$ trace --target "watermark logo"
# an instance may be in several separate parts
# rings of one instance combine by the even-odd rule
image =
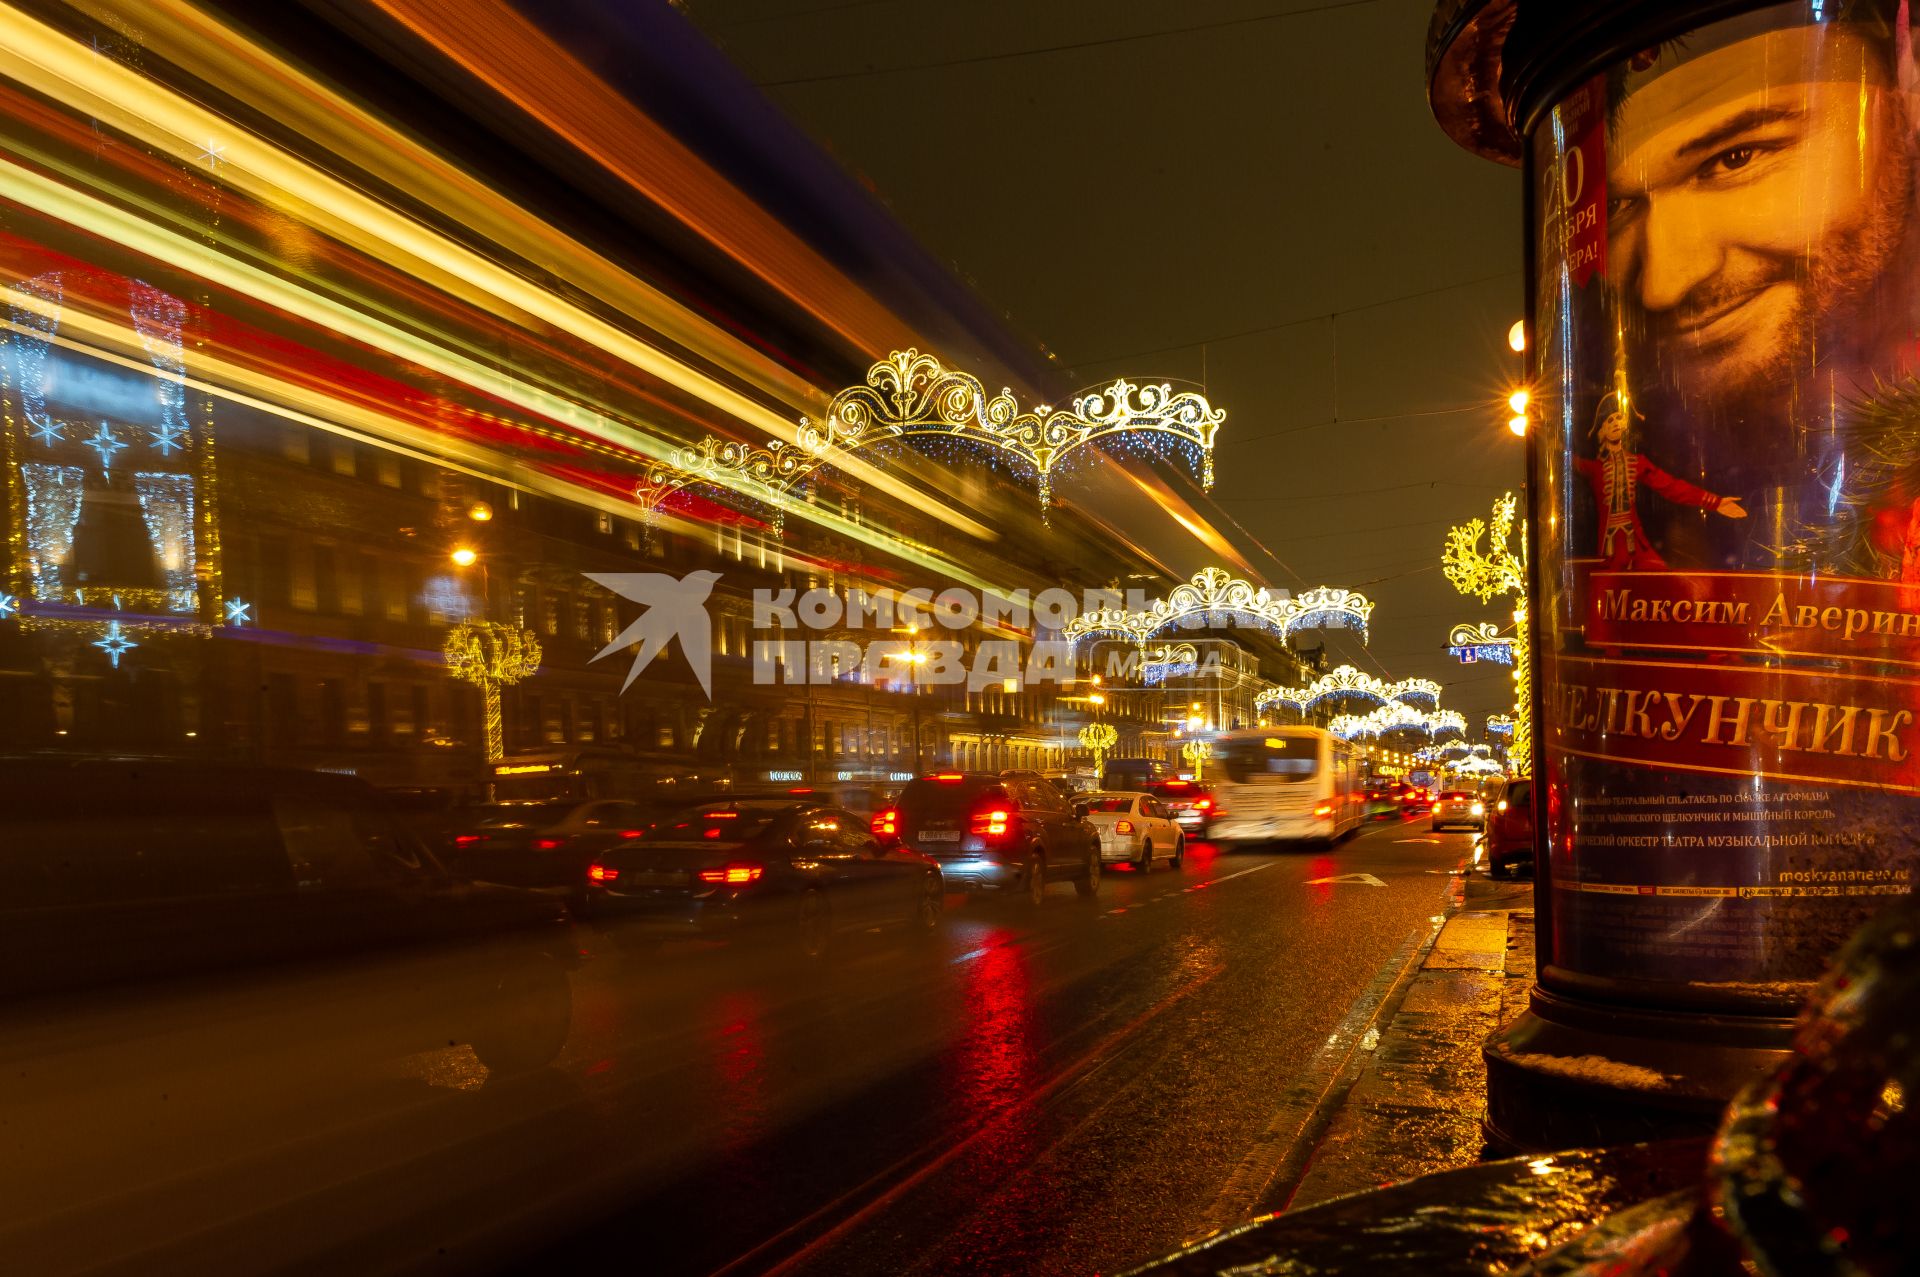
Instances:
[[[671,640],[678,638],[683,653],[704,693],[711,699],[712,622],[705,604],[721,574],[710,570],[697,570],[680,579],[664,573],[586,573],[592,581],[643,607],[641,615],[591,659],[595,661],[638,643],[631,667],[621,689],[624,693]]]

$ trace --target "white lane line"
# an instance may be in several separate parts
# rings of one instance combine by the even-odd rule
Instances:
[[[978,948],[953,958],[950,964],[957,965],[982,957],[991,951],[991,946]]]

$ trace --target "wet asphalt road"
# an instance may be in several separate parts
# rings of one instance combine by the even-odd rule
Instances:
[[[1473,835],[1432,835],[1422,820],[1370,828],[1333,851],[1221,854],[1196,843],[1181,870],[1109,871],[1092,903],[1056,883],[1038,912],[1015,900],[950,901],[944,929],[932,939],[880,934],[849,937],[820,965],[774,950],[674,944],[649,954],[603,932],[583,932],[569,1041],[556,1065],[521,1077],[491,1078],[466,1045],[395,1054],[380,1031],[455,980],[441,967],[373,960],[347,981],[278,975],[204,998],[128,996],[8,1021],[0,1033],[0,1248],[13,1272],[162,1274],[608,1271],[677,1274],[1081,1274],[1112,1270],[1252,1213],[1288,1142],[1264,1137],[1352,1011],[1378,997],[1401,958],[1446,912]],[[1350,874],[1369,874],[1384,884],[1310,882]]]
[[[1091,1274],[1161,1251],[1255,1208],[1222,1193],[1235,1175],[1245,1196],[1249,1153],[1324,1042],[1407,944],[1434,928],[1473,836],[1431,833],[1424,819],[1368,828],[1333,851],[1222,854],[1196,844],[1182,870],[1110,871],[1091,905],[1057,884],[1037,914],[1010,900],[952,901],[944,936],[918,950],[897,938],[863,937],[811,979],[737,960],[684,963],[670,988],[630,985],[613,959],[578,985],[583,1005],[569,1064],[589,1077],[594,1106],[670,1153],[671,1182],[624,1199],[565,1246],[540,1252],[535,1269],[647,1253],[646,1270],[660,1273],[929,1274]],[[1370,874],[1385,884],[1310,882],[1348,874]]]

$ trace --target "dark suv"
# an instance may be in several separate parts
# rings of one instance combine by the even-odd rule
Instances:
[[[937,863],[948,887],[971,892],[1021,889],[1033,904],[1039,905],[1047,882],[1072,880],[1080,897],[1092,898],[1098,890],[1101,866],[1098,833],[1053,785],[1042,779],[940,772],[909,782],[892,807],[873,816],[872,831],[881,839],[923,854]]]

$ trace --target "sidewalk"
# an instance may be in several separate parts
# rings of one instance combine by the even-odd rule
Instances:
[[[1522,1012],[1534,976],[1532,884],[1502,884],[1470,879],[1466,908],[1448,921],[1404,991],[1403,997],[1310,1158],[1308,1168],[1285,1208],[1294,1209],[1428,1173],[1469,1165],[1480,1159],[1484,1144],[1480,1123],[1485,1111],[1485,1071],[1480,1045],[1494,1028]]]

